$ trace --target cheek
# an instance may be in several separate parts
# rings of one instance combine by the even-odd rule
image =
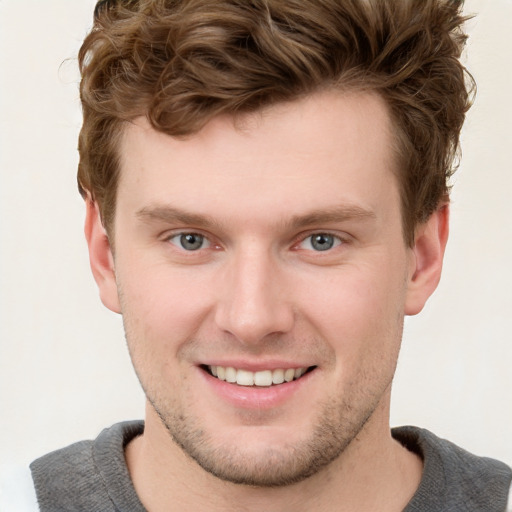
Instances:
[[[147,377],[159,375],[166,380],[177,374],[178,368],[174,367],[173,371],[168,370],[169,362],[177,360],[180,349],[196,336],[199,327],[208,313],[208,299],[204,283],[199,279],[191,279],[190,275],[177,271],[170,271],[162,266],[145,267],[141,265],[137,273],[133,266],[119,267],[118,282],[123,320],[128,345],[133,362],[139,374],[143,373]]]
[[[341,270],[337,275],[325,281],[323,287],[306,285],[308,299],[303,301],[305,315],[309,323],[313,325],[319,336],[330,344],[336,353],[337,363],[352,367],[360,365],[362,361],[373,359],[377,362],[386,357],[393,359],[398,352],[402,334],[405,287],[404,281],[398,273],[389,272],[384,274],[376,271],[374,267],[361,267]]]

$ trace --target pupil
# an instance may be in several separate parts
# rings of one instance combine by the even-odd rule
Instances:
[[[332,235],[324,234],[317,234],[312,237],[312,245],[315,250],[322,251],[328,250],[332,248],[334,244],[334,240]]]
[[[203,237],[200,235],[191,233],[193,234],[185,234],[181,235],[180,240],[182,247],[188,250],[196,250],[200,248],[203,242]]]

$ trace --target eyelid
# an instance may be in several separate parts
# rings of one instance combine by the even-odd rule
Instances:
[[[198,229],[190,228],[192,229],[177,229],[170,231],[166,231],[161,237],[162,241],[169,243],[175,247],[183,252],[192,253],[196,252],[196,253],[206,249],[217,248],[219,247],[219,244],[215,243],[213,237],[209,234],[203,232],[202,230]],[[195,251],[191,250],[188,251],[184,248],[180,246],[179,242],[173,242],[172,240],[177,238],[183,235],[190,235],[200,235],[207,244],[205,247],[201,247]]]
[[[192,253],[207,249],[221,249],[221,245],[210,233],[205,233],[200,229],[190,228],[192,229],[177,229],[165,232],[161,237],[162,240],[171,244],[184,252]],[[292,249],[298,250],[302,248],[298,247],[309,238],[315,235],[328,235],[334,237],[339,243],[335,244],[331,249],[325,251],[326,253],[331,251],[341,245],[345,245],[350,242],[350,235],[327,229],[312,229],[295,236],[292,244]],[[186,235],[189,234],[200,235],[208,245],[194,251],[188,251],[178,245],[180,244],[171,242],[171,240],[182,235]],[[313,252],[321,253],[323,251],[315,251],[311,249],[307,249]]]
[[[314,251],[314,249],[303,249],[321,254],[323,252],[328,253],[340,246],[348,243],[350,238],[348,234],[336,232],[329,230],[315,229],[301,234],[296,237],[293,243],[293,248],[299,250],[301,249],[300,245],[310,238],[315,235],[326,235],[331,236],[336,239],[340,243],[336,243],[332,248],[324,251]]]
[[[191,232],[184,232],[182,233],[178,233],[173,235],[168,238],[168,241],[180,249],[184,250],[187,252],[195,252],[200,250],[209,248],[212,245],[208,238],[203,235],[199,233]],[[181,238],[185,235],[193,235],[201,238],[201,247],[188,251],[180,244]],[[176,241],[176,244],[173,240],[175,239],[180,239],[180,241]]]

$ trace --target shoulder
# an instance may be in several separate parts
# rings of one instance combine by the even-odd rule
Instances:
[[[103,503],[108,496],[100,474],[96,466],[92,455],[93,441],[82,441],[47,454],[33,462],[30,466],[38,501],[42,511],[49,510],[85,510],[85,506],[94,506],[98,501]]]
[[[132,486],[124,460],[124,447],[129,440],[142,432],[143,426],[142,422],[124,422],[103,430],[96,440],[81,441],[59,450],[50,453],[34,461],[30,466],[37,496],[41,511],[58,509],[70,511],[89,510],[116,511],[111,495],[116,493],[116,487]]]
[[[422,482],[410,505],[419,505],[406,510],[423,510],[419,504],[428,502],[437,506],[439,510],[455,510],[463,504],[466,511],[477,511],[481,510],[501,512],[505,510],[512,479],[512,469],[502,462],[491,458],[477,456],[465,450],[451,442],[436,436],[427,430],[413,427],[403,427],[393,430],[393,436],[408,449],[418,454],[424,460],[424,469]]]

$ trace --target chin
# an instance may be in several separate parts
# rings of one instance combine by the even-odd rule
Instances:
[[[361,411],[356,419],[348,406],[330,403],[324,405],[314,425],[299,427],[296,424],[288,429],[284,427],[250,426],[227,427],[224,435],[219,434],[222,428],[207,428],[196,419],[189,418],[183,415],[164,412],[153,404],[154,409],[174,442],[205,471],[221,480],[235,484],[256,487],[282,487],[298,483],[316,474],[340,458],[352,441],[362,430],[377,406],[378,400],[369,410]]]

